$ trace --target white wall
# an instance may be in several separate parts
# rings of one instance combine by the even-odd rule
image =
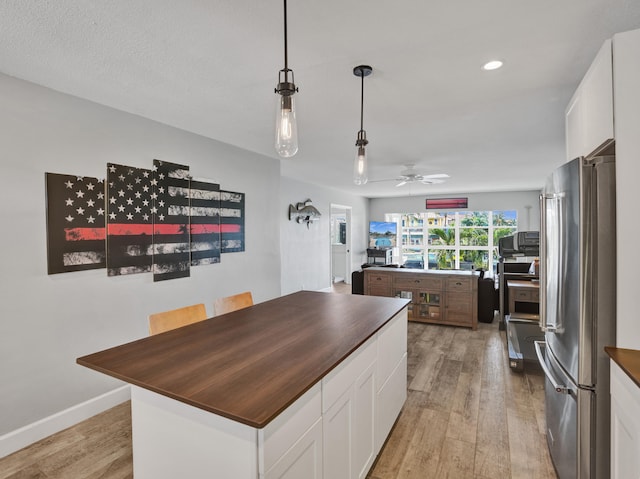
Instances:
[[[617,346],[623,348],[640,349],[640,324],[637,299],[638,291],[638,272],[637,259],[640,234],[640,222],[638,218],[640,166],[640,71],[640,29],[614,36],[613,42],[614,48],[613,60],[614,64],[614,103],[616,151],[617,251]]]
[[[438,196],[429,196],[427,198],[450,197],[468,197],[468,211],[500,210],[511,210],[516,209],[518,213],[518,230],[523,231],[538,231],[540,220],[539,198],[540,191],[518,191],[512,192],[453,194]],[[425,201],[428,196],[411,196],[409,197],[380,198],[370,199],[370,221],[383,221],[385,213],[414,213],[425,212]]]
[[[368,208],[368,200],[332,189],[325,188],[283,177],[281,181],[281,196],[279,214],[282,219],[280,233],[281,243],[282,295],[303,289],[308,290],[317,290],[330,287],[331,283],[330,271],[331,259],[330,226],[331,204],[352,207],[352,262],[350,271],[357,270],[366,259],[366,239]],[[288,205],[304,201],[311,198],[313,204],[320,212],[322,216],[308,228],[305,224],[299,224],[294,221],[288,221]]]
[[[2,148],[0,202],[1,221],[0,252],[0,436],[118,387],[119,382],[75,364],[78,356],[147,336],[147,314],[203,301],[211,315],[213,300],[217,297],[251,289],[257,302],[280,296],[280,223],[285,213],[280,202],[280,165],[278,160],[251,153],[196,135],[5,76],[0,74],[0,144]],[[154,158],[189,165],[193,175],[219,181],[223,188],[246,193],[246,252],[223,254],[221,264],[192,268],[190,278],[154,283],[151,273],[108,278],[104,269],[47,276],[45,212],[45,172],[105,177],[107,162],[150,168]],[[291,201],[300,200],[307,192],[291,195]],[[296,233],[307,234],[306,228],[296,224]],[[328,233],[322,244],[328,255]]]

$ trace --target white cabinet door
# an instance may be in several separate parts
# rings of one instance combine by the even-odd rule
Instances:
[[[406,352],[392,373],[381,389],[377,392],[376,405],[375,447],[377,452],[381,449],[397,418],[407,398],[407,356]]]
[[[353,455],[352,472],[351,477],[360,479],[365,478],[369,469],[373,463],[376,455],[374,436],[375,434],[375,412],[374,408],[376,396],[375,379],[375,361],[369,365],[369,367],[357,378],[354,389],[354,405],[352,445]]]
[[[283,471],[283,464],[296,464],[296,472],[305,465],[310,467],[306,474],[299,477],[313,477],[317,463],[307,461],[315,457],[307,454],[321,452],[322,441],[316,445],[314,438],[314,433],[309,433],[321,420],[321,384],[316,384],[264,428],[257,430],[258,444],[258,470],[263,478],[267,472],[267,477],[272,477],[273,471]],[[296,459],[296,455],[302,455],[301,459]],[[307,450],[312,445],[313,449]],[[323,457],[319,456],[321,462]]]
[[[611,479],[617,479],[640,478],[640,419],[637,414],[640,409],[640,390],[613,361],[611,367]]]
[[[325,478],[336,479],[352,479],[365,477],[375,458],[376,454],[374,436],[375,438],[375,360],[366,368],[343,394],[323,415],[324,440],[323,445]]]
[[[265,475],[265,479],[323,479],[323,428],[322,419],[318,419],[314,425],[289,449]]]
[[[407,311],[405,308],[381,330],[378,340],[378,355],[376,385],[375,431],[374,444],[376,452],[380,450],[399,414],[406,399],[407,393]]]
[[[379,391],[391,375],[404,355],[406,354],[407,348],[407,330],[408,326],[407,309],[403,309],[380,331],[378,339],[377,364],[377,390]]]
[[[611,40],[607,40],[602,47],[583,79],[567,108],[565,119],[567,161],[580,156],[585,156],[591,153],[606,141],[614,137],[613,108],[613,86],[612,45]]]
[[[352,448],[353,439],[352,432],[354,397],[353,387],[351,387],[323,414],[323,433],[324,473],[326,478],[337,479],[349,479],[351,476],[352,464]]]
[[[566,110],[565,121],[566,147],[566,160],[569,161],[583,155],[584,145],[583,116],[581,96],[581,89],[577,89]]]
[[[582,91],[584,128],[584,147],[585,155],[592,152],[606,141],[614,138],[613,101],[613,79],[612,56],[612,45],[611,40],[607,40],[601,48],[585,77]]]

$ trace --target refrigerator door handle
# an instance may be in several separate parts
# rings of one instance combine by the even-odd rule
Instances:
[[[540,304],[541,330],[557,333],[563,332],[562,317],[562,291],[560,291],[564,275],[562,260],[555,264],[548,264],[548,248],[552,248],[552,252],[556,257],[558,253],[564,251],[564,229],[563,206],[564,193],[540,195],[541,221],[541,253],[542,259],[540,267],[540,281],[543,289]],[[548,314],[549,296],[553,297],[554,322],[550,323]],[[555,240],[555,244],[550,245],[546,242],[550,236]],[[551,296],[547,294],[550,286],[556,286]],[[549,215],[553,218],[551,225],[547,224]],[[549,227],[554,228],[549,236]]]
[[[542,348],[546,348],[546,341],[534,341],[534,344],[539,363],[541,366],[545,375],[552,385],[556,392],[563,394],[570,394],[570,390],[568,387],[557,382],[547,365],[544,357],[542,352]]]
[[[546,213],[546,197],[542,193],[539,197],[540,219],[540,253],[541,259],[539,267],[539,277],[542,290],[539,299],[539,304],[540,326],[543,332],[547,330],[546,297],[546,277],[547,273],[546,268],[546,232],[547,228]]]

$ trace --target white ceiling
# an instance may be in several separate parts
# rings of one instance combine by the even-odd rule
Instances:
[[[296,96],[300,150],[294,158],[281,160],[283,175],[369,197],[537,189],[551,170],[564,161],[564,108],[603,41],[615,33],[640,27],[640,0],[334,0],[288,0],[289,62],[300,90]],[[0,70],[4,73],[276,158],[273,146],[277,74],[283,66],[283,0],[3,0],[0,4]],[[355,186],[351,181],[356,134],[359,129],[360,81],[351,71],[358,64],[371,64],[374,73],[365,79],[364,125],[369,141],[370,179],[395,178],[408,162],[423,174],[446,173],[451,176],[444,185],[408,185],[396,189],[394,181]],[[498,58],[506,63],[502,69],[487,73],[480,68],[486,61]]]

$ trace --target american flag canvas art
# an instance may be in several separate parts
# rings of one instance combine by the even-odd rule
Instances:
[[[214,264],[221,262],[221,253],[245,252],[245,193],[221,191],[218,183],[204,179],[194,180],[190,175],[188,166],[154,160],[153,170],[108,163],[106,180],[80,176],[46,173],[48,270],[50,274],[106,267],[108,276],[153,272],[156,281],[190,276],[190,266]]]
[[[220,188],[219,184],[200,179],[196,180],[192,179],[190,185],[191,243],[191,265],[195,266],[219,263],[221,250],[220,239]]]
[[[153,216],[154,231],[153,265],[154,281],[159,281],[190,276],[190,229],[189,192],[190,186],[189,167],[154,159],[154,183],[155,200]]]
[[[152,257],[153,235],[152,215],[154,211],[153,202],[157,194],[152,191],[156,181],[153,177],[151,170],[137,168],[109,163],[107,167],[107,231],[107,267],[108,275],[112,276],[148,272],[152,271]]]
[[[52,274],[83,270],[104,268],[106,264],[105,237],[105,214],[104,201],[105,195],[104,180],[94,178],[50,173],[46,173],[47,221],[48,273]]]
[[[245,194],[236,192],[220,191],[220,221],[222,249],[222,253],[237,252],[241,252],[245,250],[245,239],[244,216]]]

